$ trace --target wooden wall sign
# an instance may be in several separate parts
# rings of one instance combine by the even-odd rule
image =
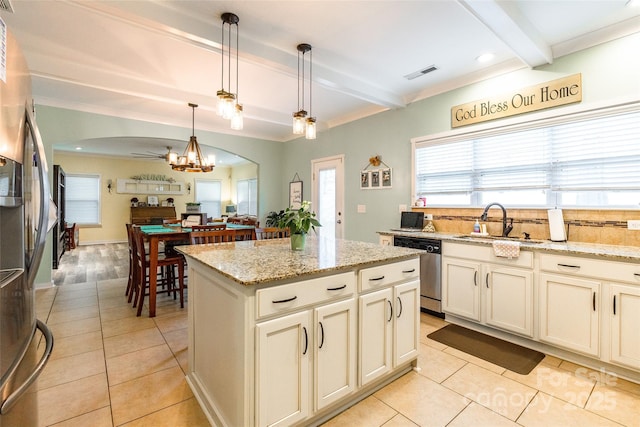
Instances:
[[[454,128],[493,120],[578,102],[582,102],[582,89],[581,74],[576,74],[522,89],[514,93],[491,97],[451,107],[451,126]]]

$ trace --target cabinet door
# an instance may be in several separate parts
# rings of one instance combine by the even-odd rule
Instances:
[[[533,300],[532,271],[488,265],[485,269],[483,284],[486,290],[485,318],[487,324],[506,330],[530,337],[533,337]]]
[[[257,341],[256,386],[257,426],[282,426],[289,425],[304,419],[309,415],[310,391],[310,379],[309,375],[310,355],[312,350],[311,333],[309,327],[310,319],[310,312],[306,311],[261,323],[256,326]]]
[[[599,299],[600,283],[567,276],[540,274],[539,300],[540,316],[540,340],[590,355],[599,357]]]
[[[360,385],[364,385],[389,372],[392,368],[392,325],[393,321],[392,304],[392,288],[388,288],[373,292],[359,297],[359,325],[360,347],[359,355],[360,359]]]
[[[314,350],[315,367],[314,371],[315,393],[315,410],[321,409],[355,390],[356,382],[356,345],[357,341],[356,332],[356,325],[357,319],[356,314],[357,306],[355,298],[323,306],[315,309],[315,324],[316,330]]]
[[[449,258],[443,258],[442,283],[442,296],[443,310],[446,312],[471,319],[471,320],[480,321],[480,311],[479,307],[480,301],[480,289],[479,285],[480,277],[480,264],[478,263]]]
[[[640,333],[637,331],[640,324],[640,287],[611,284],[610,288],[611,292],[610,300],[611,308],[611,360],[616,363],[622,364],[636,369],[640,369]]]
[[[405,362],[414,358],[418,355],[419,347],[419,307],[420,295],[419,291],[420,285],[419,279],[394,287],[394,300],[395,306],[393,314],[394,316],[394,336],[393,355],[394,367],[398,366]]]

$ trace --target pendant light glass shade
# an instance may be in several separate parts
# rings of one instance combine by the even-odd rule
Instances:
[[[231,129],[238,130],[242,130],[243,128],[243,106],[240,104],[236,104],[235,106],[233,115],[231,119]]]
[[[218,102],[217,103],[216,114],[227,120],[231,120],[231,128],[236,130],[243,129],[243,121],[242,106],[238,104],[239,88],[238,78],[239,58],[239,33],[238,29],[239,17],[232,13],[226,12],[221,15],[222,23],[221,54],[221,75],[222,89],[217,91]],[[236,28],[235,67],[235,93],[232,92],[231,65],[231,28],[234,24]],[[225,25],[228,29],[228,38],[227,43],[225,46]],[[225,49],[226,51],[227,69],[225,74]],[[227,83],[227,87],[225,90],[225,76]]]
[[[293,113],[293,133],[297,135],[305,134],[306,139],[316,139],[316,121],[315,117],[307,117],[307,111],[304,110],[305,105],[305,91],[304,87],[305,77],[305,63],[304,58],[306,53],[309,53],[309,116],[311,116],[312,107],[311,103],[312,99],[312,45],[305,43],[297,45],[298,57],[298,78],[297,82],[298,86],[298,111]]]
[[[211,155],[206,158],[203,156],[195,135],[195,128],[194,123],[195,109],[199,105],[190,103],[188,104],[192,109],[192,135],[182,156],[177,157],[177,153],[169,152],[169,162],[173,170],[192,172],[211,172],[215,166],[215,158]]]
[[[310,117],[306,119],[306,130],[305,135],[306,139],[316,139],[316,120],[314,117]]]

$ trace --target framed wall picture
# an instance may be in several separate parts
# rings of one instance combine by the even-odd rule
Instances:
[[[289,206],[293,209],[299,209],[302,203],[303,185],[303,181],[290,181],[289,196]]]
[[[371,171],[371,187],[374,188],[379,188],[380,186],[380,171],[378,170],[373,170],[375,171]]]
[[[365,171],[361,171],[360,186],[361,189],[364,189],[369,188],[370,184],[370,171],[363,170]]]
[[[381,187],[386,188],[391,188],[392,181],[391,168],[389,168],[381,170]]]
[[[158,206],[158,196],[148,196],[147,201],[148,205],[151,206]]]

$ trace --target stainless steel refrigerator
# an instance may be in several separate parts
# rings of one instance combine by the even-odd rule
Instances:
[[[36,319],[34,281],[42,257],[49,221],[49,206],[50,194],[46,161],[38,130],[33,118],[31,91],[31,80],[25,60],[14,38],[0,17],[0,370],[0,427],[37,426],[37,397],[33,385],[50,356],[53,346],[53,337],[45,324]]]

